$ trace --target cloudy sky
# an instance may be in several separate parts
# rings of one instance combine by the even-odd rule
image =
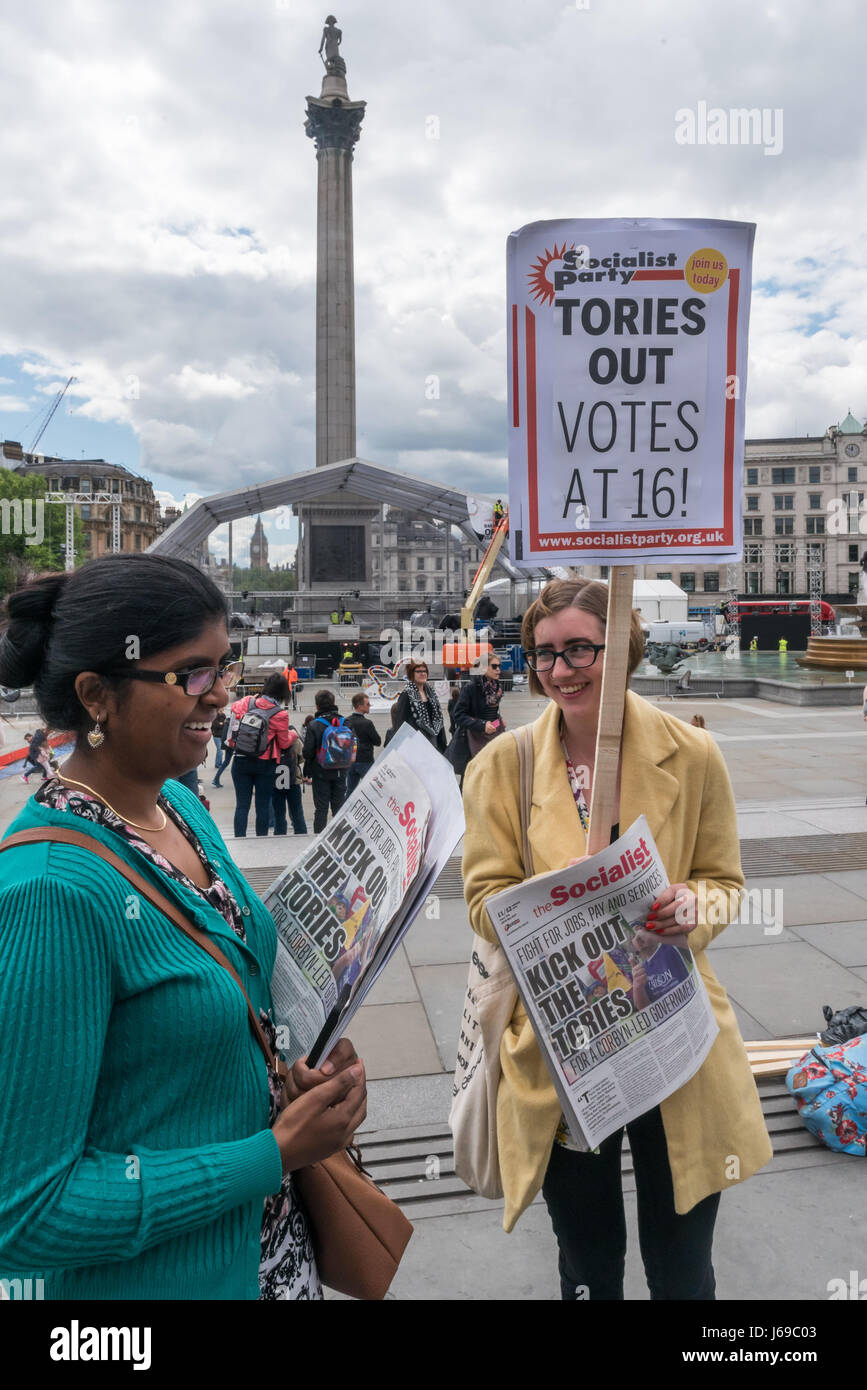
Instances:
[[[508,232],[537,219],[568,216],[705,216],[757,222],[746,436],[818,434],[848,412],[867,416],[865,181],[861,9],[856,0],[776,0],[578,0],[481,0],[415,5],[389,0],[338,5],[351,96],[369,103],[354,164],[359,455],[408,472],[495,494],[506,488],[505,245]],[[0,18],[3,196],[0,217],[0,435],[29,443],[53,394],[71,374],[78,379],[38,447],[59,456],[103,456],[136,469],[177,499],[306,469],[314,465],[315,150],[303,131],[304,97],[318,93],[323,69],[317,54],[326,8],[306,0],[78,0],[7,2]],[[677,143],[675,112],[700,104],[782,111],[782,148]],[[272,558],[289,559],[292,539],[271,529]]]

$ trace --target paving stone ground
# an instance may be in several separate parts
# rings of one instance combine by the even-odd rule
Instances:
[[[729,928],[712,946],[714,968],[728,991],[745,1038],[813,1033],[822,1026],[821,1006],[867,1002],[867,867],[841,871],[750,878],[747,887],[763,889],[778,918]],[[786,837],[867,832],[867,734],[859,708],[819,710],[751,701],[694,700],[659,703],[659,707],[687,720],[700,711],[720,747],[734,785],[741,839],[757,842]],[[813,1165],[760,1174],[728,1192],[722,1201],[715,1250],[719,1298],[826,1300],[828,1282],[857,1268],[867,1276],[867,1219],[863,1191],[863,1161],[821,1151]],[[369,1132],[445,1121],[470,942],[462,899],[442,897],[435,917],[419,917],[351,1030],[370,1077]],[[392,1291],[397,1299],[557,1299],[556,1251],[544,1206],[538,1201],[506,1237],[496,1208],[417,1218],[416,1234]],[[229,777],[221,790],[208,789],[215,817],[239,866],[246,869],[279,869],[298,855],[311,838],[261,839],[232,837],[233,791]],[[627,1298],[647,1298],[638,1252],[633,1196],[626,1197],[630,1237]],[[4,829],[31,791],[15,777],[0,780],[0,829]],[[504,716],[511,727],[534,719],[544,706],[541,701],[517,692],[504,697]],[[389,715],[379,712],[373,720],[384,733]],[[305,808],[312,827],[312,798],[305,792]],[[295,723],[308,711],[303,701]]]

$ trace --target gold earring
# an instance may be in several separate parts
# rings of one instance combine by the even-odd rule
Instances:
[[[88,732],[87,737],[88,742],[93,749],[97,748],[103,744],[105,736],[100,727],[99,719],[97,719],[94,728]]]

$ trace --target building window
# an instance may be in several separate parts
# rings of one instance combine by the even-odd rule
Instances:
[[[746,564],[751,564],[760,565],[762,561],[762,547],[758,545],[745,545],[744,560]]]
[[[823,515],[818,517],[806,517],[806,535],[821,534],[825,534],[825,519]]]
[[[436,592],[441,593],[443,592],[444,585],[442,580],[438,579],[435,582]]]
[[[141,547],[141,536],[138,532],[135,535],[135,549],[140,551]]]
[[[453,571],[458,571],[460,563],[459,558],[455,557],[452,561],[452,567]]]
[[[134,511],[134,519],[136,522],[140,522],[142,518],[142,510],[140,506],[135,506]]]
[[[772,485],[781,486],[795,485],[796,480],[794,467],[780,467],[771,469],[771,479]]]
[[[810,510],[822,510],[822,505],[821,494],[809,494],[808,502]]]
[[[747,594],[757,594],[761,592],[761,584],[760,586],[761,574],[757,571],[748,571],[745,575],[745,590]]]
[[[754,486],[758,485],[758,468],[746,468],[746,482],[747,486]]]
[[[91,492],[91,480],[88,478],[80,478],[80,492]]]
[[[859,589],[860,571],[856,571],[849,574],[849,591],[850,595],[857,595]]]
[[[442,571],[444,566],[443,556],[437,556],[435,562],[435,567],[437,571]]]
[[[812,484],[820,482],[820,475],[821,471],[819,466],[810,466],[808,472],[808,481]]]
[[[695,592],[695,572],[686,572],[680,571],[679,584],[681,589],[686,592]]]
[[[847,480],[850,482],[856,482],[858,479],[858,472],[857,467],[850,467],[847,471]]]
[[[825,547],[821,544],[812,544],[807,546],[807,565],[814,568],[824,564],[825,558]]]
[[[774,535],[792,535],[794,532],[794,522],[792,518],[776,518],[774,522]]]
[[[407,568],[407,559],[405,555],[398,556],[398,571],[405,571]]]
[[[418,571],[424,570],[425,564],[424,557],[417,557],[417,562],[416,567]]]
[[[406,592],[408,589],[408,580],[404,579],[400,579],[398,582],[398,592]]]
[[[53,475],[50,479],[50,491],[60,491],[60,479]]]
[[[776,583],[775,592],[778,594],[788,594],[792,592],[791,582],[792,578],[791,572],[779,570],[776,575]]]
[[[656,577],[657,580],[671,580],[672,576],[672,572],[657,572]]]
[[[116,478],[112,478],[110,481],[110,486],[109,490],[113,493],[120,493],[120,480]]]
[[[774,553],[775,563],[779,565],[787,565],[792,564],[794,560],[793,547],[787,544],[779,544],[774,546]]]
[[[746,500],[747,504],[747,511],[759,511],[759,499],[758,495],[749,495]]]
[[[705,573],[704,578],[704,592],[719,592],[719,575],[712,573]]]
[[[607,580],[609,576],[609,566],[605,565],[600,566],[600,579]]]
[[[83,545],[85,549],[89,549],[91,544],[91,534],[89,531],[85,531],[82,533]]]
[[[778,495],[774,494],[774,510],[794,510],[794,498],[792,494]]]
[[[753,523],[753,534],[756,536],[762,535],[763,531],[763,520],[760,518],[756,518]]]
[[[416,578],[416,590],[421,591],[425,589],[426,585],[426,581],[425,576],[419,574]]]
[[[848,561],[851,563],[855,562],[856,563],[860,561],[859,550],[859,546],[850,544],[848,547]]]

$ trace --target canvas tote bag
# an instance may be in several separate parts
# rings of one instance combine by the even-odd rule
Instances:
[[[519,993],[501,947],[474,935],[458,1050],[449,1123],[453,1136],[456,1174],[474,1191],[483,1197],[495,1199],[503,1196],[497,1137],[497,1099],[500,1077],[500,1043],[514,1012]],[[532,726],[524,726],[512,732],[518,747],[523,864],[525,879],[534,875],[533,860],[528,838],[533,778],[533,753]]]

